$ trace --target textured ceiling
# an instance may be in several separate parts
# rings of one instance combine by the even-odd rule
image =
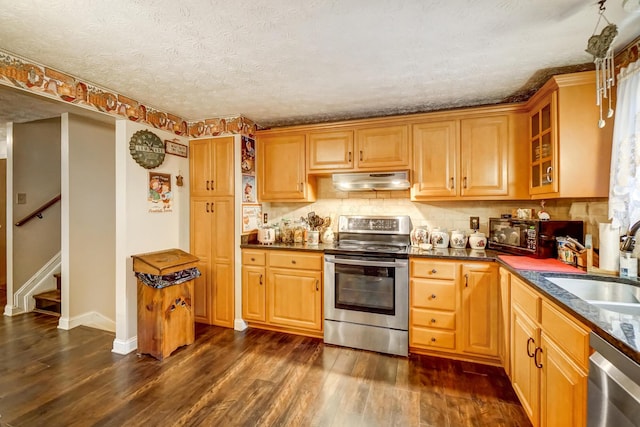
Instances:
[[[547,75],[543,70],[591,63],[592,57],[583,50],[596,25],[598,8],[595,0],[471,0],[435,1],[361,0],[339,1],[244,0],[228,1],[120,0],[102,1],[58,0],[0,1],[0,48],[94,83],[191,120],[242,114],[263,127],[422,111],[499,102],[523,98]],[[640,12],[630,13],[622,10],[622,0],[608,0],[605,16],[620,27],[616,47],[621,48],[640,34]]]

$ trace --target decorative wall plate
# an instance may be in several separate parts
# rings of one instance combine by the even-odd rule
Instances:
[[[152,169],[162,164],[165,157],[165,149],[163,141],[155,134],[148,130],[137,131],[131,138],[129,145],[131,155],[138,164],[147,169]]]

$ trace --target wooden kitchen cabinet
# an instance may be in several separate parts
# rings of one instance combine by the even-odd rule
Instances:
[[[190,181],[191,195],[195,197],[204,196],[233,196],[233,158],[234,154],[233,137],[225,137],[223,138],[215,138],[191,140],[189,144],[190,158]]]
[[[610,165],[613,124],[611,120],[602,129],[598,127],[599,110],[595,103],[595,72],[591,71],[554,76],[526,103],[529,114],[529,168],[529,190],[531,197],[536,199],[553,198],[608,197],[609,187],[609,168],[602,165]]]
[[[308,134],[307,155],[307,163],[309,173],[314,173],[339,170],[349,170],[354,168],[354,132],[351,130],[332,130],[321,132],[312,132]]]
[[[511,378],[513,387],[534,427],[541,426],[586,426],[586,416],[589,351],[589,329],[515,277],[511,277]]]
[[[526,152],[524,141],[526,130],[526,116],[514,107],[512,110],[481,109],[439,115],[427,122],[413,124],[412,128],[413,138],[413,170],[411,200],[492,199],[490,200],[528,198],[524,169]]]
[[[410,169],[410,152],[409,125],[395,125],[393,126],[385,126],[356,129],[355,135],[357,148],[356,159],[357,169],[364,170],[375,170],[406,169]]]
[[[314,201],[316,196],[313,178],[308,179],[306,172],[306,135],[302,133],[285,133],[281,134],[275,133],[258,134],[257,138],[258,176],[258,197],[261,202],[282,201],[293,201],[297,202]]]
[[[494,263],[445,261],[428,259],[412,258],[410,262],[410,308],[409,323],[410,351],[429,354],[455,354],[455,357],[486,363],[498,364],[498,270]]]
[[[233,327],[234,319],[234,240],[233,229],[234,206],[233,197],[214,198],[210,197],[192,197],[190,208],[190,219],[191,253],[199,258],[198,267],[203,275],[194,280],[194,313],[196,322],[228,327]]]
[[[250,326],[317,337],[322,337],[323,325],[323,308],[322,304],[323,286],[323,262],[321,253],[305,253],[293,251],[271,250],[255,250],[243,249],[243,284],[243,317]]]
[[[511,273],[504,268],[500,267],[499,270],[500,283],[499,290],[499,331],[500,335],[499,340],[499,356],[506,374],[511,378],[510,353],[510,341],[511,297]]]
[[[461,350],[466,353],[470,353],[494,357],[498,356],[499,326],[499,291],[498,267],[493,263],[475,262],[461,264],[461,278],[463,283],[461,287],[462,295],[462,319]]]

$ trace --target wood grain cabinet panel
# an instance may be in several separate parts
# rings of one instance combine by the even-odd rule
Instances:
[[[354,132],[351,130],[339,131],[313,132],[308,134],[307,157],[308,155],[308,172],[313,173],[338,170],[345,170],[353,169],[354,165]]]
[[[576,427],[586,425],[588,369],[589,365],[589,347],[588,338],[590,329],[553,304],[540,294],[518,279],[511,277],[511,333],[510,364],[512,385],[534,427],[543,426],[569,426]]]
[[[258,196],[260,201],[315,201],[315,191],[312,180],[308,180],[306,173],[306,133],[287,133],[281,134],[275,133],[273,134],[259,135],[257,140],[258,174]]]
[[[323,286],[322,280],[323,274],[322,253],[304,253],[296,251],[264,250],[242,249],[243,264],[242,293],[243,318],[253,327],[276,330],[322,338],[323,324],[323,308],[322,304]],[[261,265],[262,260],[267,261]]]
[[[410,162],[409,125],[399,125],[395,126],[390,126],[356,129],[356,139],[357,149],[356,164],[358,169],[372,169],[381,170],[393,168],[404,169],[410,168]]]
[[[458,161],[459,139],[458,122],[453,120],[418,124],[413,126],[413,146],[414,144],[412,198],[416,200],[433,197],[455,197],[457,193]]]
[[[233,327],[234,319],[234,225],[234,176],[233,172],[234,156],[234,137],[214,138],[191,140],[189,144],[190,168],[190,252],[199,258],[198,267],[202,275],[194,281],[194,315],[196,322],[211,324],[227,327]]]
[[[499,299],[498,295],[499,283],[497,266],[492,263],[463,263],[461,273],[461,279],[463,283],[461,287],[462,295],[462,322],[461,345],[464,352],[490,356],[498,356],[499,325],[498,311]]]
[[[216,138],[191,140],[189,145],[190,157],[190,188],[192,196],[233,196],[233,157],[234,159],[233,137],[226,137],[224,138]]]
[[[529,192],[533,199],[556,198],[609,197],[609,169],[601,165],[610,165],[613,122],[611,121],[603,128],[598,127],[599,111],[595,104],[594,98],[596,90],[595,71],[559,75],[553,77],[526,103],[529,114],[529,134],[527,139],[529,144]]]

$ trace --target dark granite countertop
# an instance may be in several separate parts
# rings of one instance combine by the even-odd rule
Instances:
[[[498,258],[501,252],[490,250],[452,249],[441,249],[423,250],[411,247],[408,256],[415,258],[424,258],[469,261],[495,261],[566,310],[594,331],[598,335],[610,343],[640,365],[640,316],[619,313],[603,309],[590,304],[549,281],[546,277],[573,277],[588,278],[600,280],[623,281],[640,287],[640,282],[636,280],[625,280],[621,278],[597,275],[584,274],[552,273],[515,269]],[[334,243],[312,246],[301,244],[279,244],[270,245],[254,244],[242,244],[241,248],[248,249],[290,250],[319,252],[334,248]],[[621,327],[624,323],[631,331],[625,334]]]
[[[326,243],[328,244],[321,243],[317,245],[297,244],[286,244],[280,243],[268,244],[250,243],[248,244],[241,244],[241,249],[256,249],[279,250],[292,250],[297,251],[320,252],[324,252],[325,249],[333,249],[335,244],[331,243]]]
[[[562,307],[592,329],[595,333],[617,348],[640,365],[640,316],[615,312],[597,307],[578,297],[549,281],[547,277],[561,277],[590,279],[628,283],[640,287],[639,281],[627,280],[621,278],[598,275],[584,274],[552,273],[523,270],[517,270],[499,261],[506,268],[529,284],[535,289]],[[626,325],[627,333],[623,332],[621,325]]]

